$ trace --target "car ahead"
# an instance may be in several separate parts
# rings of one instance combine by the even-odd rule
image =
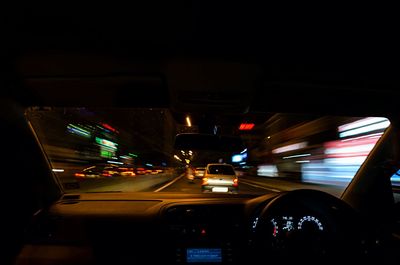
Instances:
[[[75,173],[74,176],[78,179],[94,178],[109,177],[121,176],[123,171],[117,166],[113,165],[107,165],[109,164],[105,165],[97,165],[91,166],[86,168],[81,171]]]
[[[147,174],[146,169],[142,167],[138,167],[137,169],[136,167],[136,174],[139,175],[143,175]]]
[[[195,178],[200,178],[204,177],[205,169],[204,167],[196,167],[195,170]]]
[[[202,180],[202,192],[227,192],[238,193],[238,179],[236,175],[235,171],[232,165],[226,164],[208,164],[205,170],[204,176]]]
[[[136,176],[134,169],[135,168],[127,167],[119,167],[118,170],[120,175],[122,176],[131,177]]]
[[[154,175],[161,173],[158,171],[160,170],[158,170],[154,168],[148,168],[145,170],[145,174]]]

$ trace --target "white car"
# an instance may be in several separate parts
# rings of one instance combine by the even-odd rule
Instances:
[[[196,167],[195,170],[195,178],[200,178],[204,177],[205,172],[205,168],[203,167]]]
[[[234,169],[232,165],[226,164],[208,164],[206,168],[202,183],[202,192],[227,192],[238,193],[238,179]]]

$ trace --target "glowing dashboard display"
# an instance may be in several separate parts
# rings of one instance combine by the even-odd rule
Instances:
[[[186,259],[187,263],[218,263],[222,262],[222,250],[219,248],[188,248],[186,252]]]
[[[280,235],[284,236],[285,235],[292,232],[298,231],[307,232],[305,233],[319,232],[324,231],[324,226],[320,220],[316,217],[311,215],[307,215],[299,217],[284,215],[286,216],[281,216],[272,218],[269,222],[271,227],[271,233],[273,237],[277,237]]]

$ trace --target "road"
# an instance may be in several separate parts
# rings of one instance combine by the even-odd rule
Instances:
[[[195,179],[194,182],[190,182],[182,176],[181,176],[177,178],[175,182],[168,185],[169,183],[163,186],[165,187],[161,187],[155,192],[174,192],[197,193],[201,193],[201,179]],[[244,184],[246,183],[241,183],[239,186],[239,193],[248,194],[262,194],[269,193],[275,191],[271,189],[271,188],[259,186]],[[274,190],[277,191],[279,190]]]
[[[162,173],[155,175],[144,175],[132,177],[119,177],[92,179],[88,179],[81,181],[70,182],[72,189],[66,190],[69,192],[158,192],[189,193],[201,193],[201,179],[197,179],[192,183],[186,180],[183,175]],[[239,193],[246,194],[264,194],[273,192],[288,191],[296,189],[304,189],[304,188],[321,190],[336,196],[340,196],[345,187],[330,185],[323,185],[295,182],[276,178],[272,178],[248,176],[243,176],[239,178]]]

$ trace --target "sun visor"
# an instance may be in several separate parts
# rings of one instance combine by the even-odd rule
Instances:
[[[170,63],[167,68],[167,82],[170,93],[170,100],[172,109],[177,112],[206,113],[242,114],[247,112],[251,103],[254,89],[258,86],[259,69],[252,65],[217,62],[198,62],[194,63],[190,62]]]
[[[22,58],[16,63],[25,93],[19,93],[16,97],[25,105],[72,107],[90,106],[95,107],[169,107],[169,98],[164,76],[160,71],[159,63],[131,63],[111,57],[99,56],[68,55],[61,53],[53,55],[46,54],[42,55],[30,55]]]
[[[156,76],[92,76],[90,77],[42,77],[28,78],[24,80],[24,84],[28,89],[31,94],[29,100],[22,100],[29,105],[36,105],[68,107],[78,107],[82,106],[101,107],[169,107],[168,94],[161,78]]]

